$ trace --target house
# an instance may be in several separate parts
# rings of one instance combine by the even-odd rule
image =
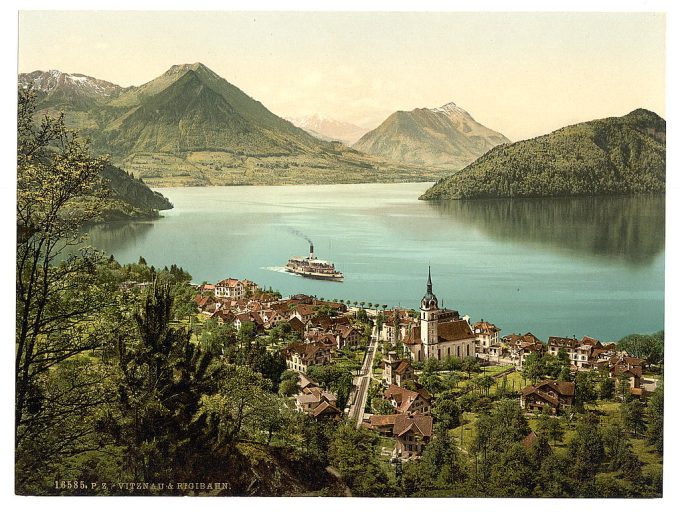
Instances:
[[[458,311],[439,308],[438,300],[433,291],[431,276],[429,270],[426,292],[421,300],[419,325],[411,328],[403,340],[404,347],[410,351],[412,360],[423,361],[430,358],[442,360],[452,356],[459,358],[474,357],[476,339],[467,319],[460,317]]]
[[[552,414],[557,414],[565,407],[569,407],[573,405],[575,392],[575,383],[568,381],[544,380],[539,383],[525,387],[521,392],[520,403],[521,407],[530,412],[542,412],[546,406],[549,407]]]
[[[293,331],[297,332],[302,335],[303,334],[304,334],[305,329],[305,325],[303,324],[301,320],[296,317],[292,317],[288,322],[291,327]]]
[[[410,326],[418,320],[410,316],[410,310],[400,309],[384,311],[385,319],[379,331],[379,340],[396,344],[405,338]]]
[[[484,355],[490,355],[491,351],[490,350],[491,347],[498,348],[500,347],[499,338],[500,328],[491,323],[482,320],[472,325],[472,329],[476,339],[476,344],[475,349],[477,356]],[[497,348],[493,353],[498,354]]]
[[[222,297],[234,299],[241,299],[245,297],[245,289],[241,281],[232,278],[228,278],[215,284],[215,297]]]
[[[524,363],[529,355],[533,353],[537,353],[542,355],[545,351],[545,346],[541,340],[528,331],[525,335],[512,334],[507,336],[502,339],[509,349],[511,359],[514,361],[518,368],[522,368]]]
[[[261,331],[265,328],[265,324],[259,314],[255,312],[246,312],[244,313],[240,313],[236,315],[233,322],[236,330],[239,331],[245,323],[251,323],[255,325],[256,331]]]
[[[359,330],[354,327],[350,325],[338,327],[337,344],[339,350],[346,346],[354,347],[358,345],[361,338],[361,334]]]
[[[313,342],[311,343],[304,343],[292,344],[283,349],[282,351],[286,364],[287,368],[301,372],[306,374],[308,366],[315,365],[325,365],[330,363],[332,352],[332,345],[327,344],[320,342]]]
[[[397,415],[393,429],[393,433],[396,439],[396,448],[397,456],[403,459],[407,459],[415,457],[420,457],[426,446],[430,441],[433,433],[433,418],[429,415],[410,414]]]
[[[421,456],[424,449],[431,439],[433,431],[433,418],[429,415],[424,415],[417,413],[401,413],[403,414],[381,415],[375,415],[371,416],[367,423],[361,425],[374,430],[384,435],[396,438],[395,450],[396,456],[404,460]]]
[[[575,338],[568,338],[551,336],[548,340],[548,353],[554,356],[558,355],[560,349],[564,349],[569,357],[570,362],[573,368],[577,370],[592,368],[597,361],[598,357],[604,349],[600,341],[591,337],[584,336],[580,341]]]
[[[336,419],[342,417],[342,412],[334,405],[324,401],[319,404],[311,413],[310,411],[310,416],[316,419]]]
[[[390,351],[387,356],[383,361],[383,378],[388,385],[395,384],[401,388],[406,381],[415,380],[415,373],[408,360],[406,359],[397,359],[396,352]]]
[[[398,413],[415,413],[428,414],[431,410],[431,398],[428,392],[423,389],[417,391],[413,391],[391,384],[383,394],[384,398],[392,404]]]
[[[316,314],[316,309],[309,305],[305,304],[297,304],[294,309],[292,313],[290,318],[295,317],[297,318],[305,324],[312,320],[312,319]]]
[[[258,285],[256,283],[246,279],[245,279],[241,281],[241,283],[244,289],[244,292],[249,294],[251,295],[256,293],[258,289]]]
[[[632,365],[622,359],[610,367],[609,376],[615,379],[618,383],[622,380],[627,380],[629,383],[630,392],[634,395],[642,396],[643,394],[641,386],[642,380],[642,367],[639,365]]]
[[[317,386],[311,386],[304,389],[302,393],[296,396],[296,410],[305,413],[312,413],[317,407],[323,403],[327,403],[335,408],[337,399],[335,395],[329,391],[324,390]]]

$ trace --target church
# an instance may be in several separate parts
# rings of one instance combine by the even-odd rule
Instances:
[[[421,301],[419,325],[411,327],[403,341],[404,347],[409,350],[413,361],[423,361],[430,358],[443,360],[450,356],[462,359],[475,356],[475,346],[476,338],[467,320],[460,318],[458,311],[443,308],[439,308],[438,300],[433,291],[430,269],[428,271],[427,290]]]

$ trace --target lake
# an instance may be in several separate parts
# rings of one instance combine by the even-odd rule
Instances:
[[[428,266],[432,269],[433,288],[441,305],[458,310],[475,321],[482,318],[498,325],[504,334],[530,331],[545,341],[548,336],[592,336],[608,342],[634,332],[643,333],[664,329],[664,197],[654,196],[424,202],[417,199],[431,184],[423,183],[307,186],[273,186],[156,188],[176,205],[158,220],[97,226],[90,230],[91,244],[115,256],[120,263],[136,262],[141,254],[151,266],[161,267],[175,263],[191,273],[194,282],[215,282],[226,277],[247,278],[285,294],[306,293],[321,297],[416,308],[425,290]],[[343,283],[315,281],[281,271],[290,256],[307,254],[308,244],[303,235],[313,240],[317,257],[333,261],[346,277]]]

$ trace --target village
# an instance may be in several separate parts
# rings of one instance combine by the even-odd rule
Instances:
[[[604,379],[614,395],[624,395],[644,401],[657,387],[656,375],[647,373],[648,363],[619,350],[615,343],[605,343],[587,336],[581,338],[552,336],[545,343],[531,333],[501,335],[501,329],[488,320],[472,321],[455,310],[440,308],[429,271],[425,290],[418,311],[339,300],[331,300],[300,294],[283,298],[276,292],[262,290],[253,281],[228,278],[213,284],[199,285],[194,299],[201,317],[221,325],[232,325],[237,332],[249,324],[257,337],[283,325],[297,342],[267,349],[279,352],[288,370],[284,378],[296,382],[288,388],[289,406],[321,422],[349,419],[359,427],[375,431],[384,438],[383,455],[392,462],[419,458],[434,435],[438,398],[445,398],[447,389],[480,390],[482,399],[490,397],[490,391],[516,398],[526,415],[568,415],[577,400],[576,374],[592,374]],[[336,393],[310,377],[314,370],[331,366],[351,372],[353,386],[341,403]],[[456,370],[477,377],[462,383]],[[522,442],[528,447],[537,440],[533,431]],[[545,369],[551,364],[560,370],[551,372]],[[439,418],[443,416],[444,399],[439,409]],[[466,427],[459,425],[460,439]]]

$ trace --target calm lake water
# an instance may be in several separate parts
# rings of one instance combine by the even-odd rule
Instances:
[[[417,199],[430,183],[311,186],[160,188],[176,207],[159,220],[94,227],[90,232],[92,245],[114,255],[121,263],[136,262],[140,255],[157,268],[176,263],[192,274],[194,282],[214,282],[227,277],[247,278],[285,294],[306,293],[329,299],[342,299],[417,308],[425,289],[428,264],[432,267],[433,288],[441,304],[469,315],[474,321],[484,318],[502,327],[502,334],[531,331],[544,340],[549,336],[593,336],[609,342],[632,332],[644,333],[663,329],[664,281],[664,197],[654,196],[637,197],[424,202]],[[330,260],[346,275],[343,283],[313,281],[281,271],[290,256],[307,254],[309,246],[300,233],[314,240],[317,257]]]

